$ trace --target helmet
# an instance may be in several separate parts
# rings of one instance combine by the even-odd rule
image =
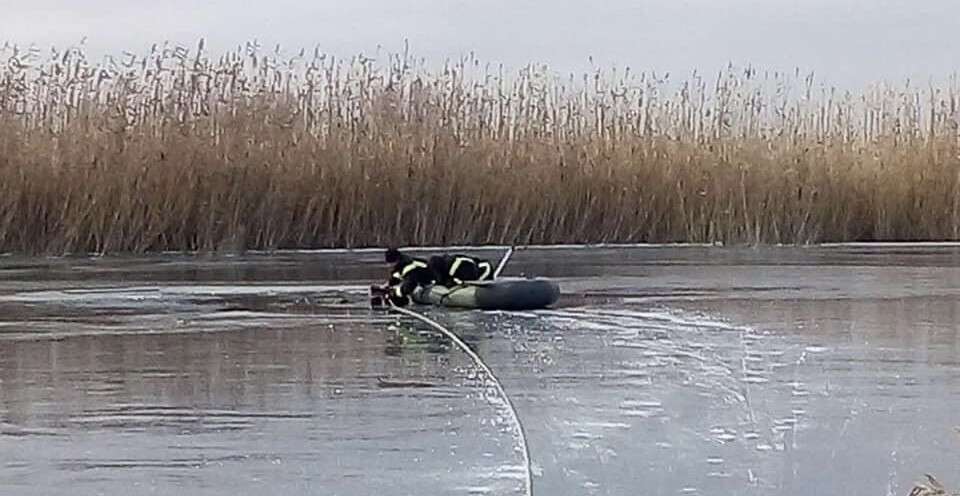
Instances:
[[[399,262],[401,258],[401,254],[399,250],[391,247],[392,248],[387,249],[385,255],[385,261],[388,263],[395,263]]]

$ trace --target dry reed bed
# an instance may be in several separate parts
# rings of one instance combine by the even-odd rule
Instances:
[[[316,52],[288,56],[250,44],[212,59],[201,46],[188,49],[163,44],[144,56],[131,54],[93,62],[79,48],[44,53],[7,46],[0,49],[0,231],[0,251],[40,253],[314,247],[407,244],[613,242],[801,243],[849,240],[960,240],[960,150],[958,146],[958,83],[953,79],[937,87],[875,85],[853,94],[820,87],[810,76],[731,68],[715,76],[673,81],[648,72],[604,71],[564,80],[533,64],[511,75],[468,57],[433,70],[407,53],[341,60]]]

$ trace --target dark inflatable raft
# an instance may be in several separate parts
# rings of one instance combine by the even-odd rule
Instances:
[[[474,282],[450,288],[436,285],[417,289],[413,294],[413,300],[418,303],[440,306],[489,310],[528,310],[545,308],[559,300],[560,292],[558,284],[548,279],[536,278],[501,278],[494,281]]]

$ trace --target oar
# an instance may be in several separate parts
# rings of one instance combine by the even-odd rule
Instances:
[[[505,267],[507,263],[511,257],[514,251],[514,247],[512,245],[504,255],[501,259],[498,265],[493,274],[493,279],[497,279]]]

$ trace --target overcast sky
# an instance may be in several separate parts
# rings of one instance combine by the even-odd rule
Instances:
[[[693,69],[713,71],[729,62],[753,64],[763,68],[816,70],[824,80],[846,86],[882,79],[945,77],[960,66],[960,0],[489,0],[269,0],[197,0],[1,0],[0,41],[46,46],[76,43],[85,35],[93,51],[143,50],[155,41],[172,40],[192,44],[203,35],[212,48],[225,48],[255,37],[267,45],[278,43],[291,48],[321,46],[324,51],[346,56],[373,50],[379,43],[389,49],[399,48],[406,37],[417,54],[434,60],[473,51],[483,60],[516,66],[525,62],[546,62],[561,73],[586,69],[590,55],[604,68],[614,65],[686,73]]]

